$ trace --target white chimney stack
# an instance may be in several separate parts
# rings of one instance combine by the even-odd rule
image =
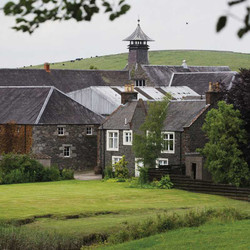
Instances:
[[[187,60],[183,60],[182,67],[186,69],[188,68],[186,61]]]

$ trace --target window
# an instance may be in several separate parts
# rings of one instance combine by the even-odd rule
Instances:
[[[88,135],[92,135],[92,127],[87,127],[86,130],[86,134]]]
[[[63,152],[63,156],[66,157],[70,157],[71,155],[71,147],[69,146],[64,146]]]
[[[112,151],[118,151],[119,145],[119,131],[117,130],[108,130],[107,133],[107,150]]]
[[[174,153],[175,141],[174,136],[175,138],[174,134],[175,136],[174,132],[162,132],[163,138],[163,148],[162,153]]]
[[[168,164],[168,159],[166,158],[158,158],[156,161],[156,168],[159,168],[161,166],[167,166]]]
[[[136,80],[135,81],[135,86],[138,87],[142,86],[146,86],[145,82],[146,81],[142,79],[138,79]]]
[[[124,130],[123,133],[123,145],[132,145],[132,130]]]
[[[58,136],[63,136],[64,134],[64,127],[57,127]]]
[[[143,162],[141,160],[143,159],[139,158],[135,158],[135,177],[139,177],[140,176],[140,172],[139,169],[144,166]]]
[[[122,158],[121,156],[112,156],[112,165],[113,165],[120,161]]]

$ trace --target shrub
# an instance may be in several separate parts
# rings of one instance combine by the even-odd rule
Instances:
[[[4,155],[0,165],[0,184],[24,183],[32,182],[51,181],[56,181],[69,179],[73,179],[74,171],[65,169],[60,172],[57,166],[53,166],[49,168],[45,168],[42,164],[26,155],[17,155],[12,153]]]
[[[116,163],[115,164],[106,166],[104,170],[104,175],[106,180],[112,178],[116,178],[116,181],[119,182],[123,182],[124,180],[129,178],[129,171],[127,167],[128,162],[126,161],[125,160],[125,156],[122,156],[121,160]]]
[[[144,167],[141,167],[139,170],[140,174],[138,180],[138,181],[140,185],[147,184],[149,181],[148,172],[148,168]]]
[[[121,179],[125,179],[129,178],[129,172],[127,166],[128,162],[126,161],[125,160],[125,156],[123,155],[120,161],[119,161],[113,165],[115,171],[114,176],[117,178]]]
[[[112,165],[109,165],[105,167],[104,171],[104,175],[105,179],[115,178],[114,177],[114,173]]]
[[[62,181],[63,180],[67,180],[74,179],[74,171],[70,169],[63,169],[60,173]]]
[[[165,175],[165,177],[164,175],[158,183],[157,181],[157,187],[161,189],[171,189],[173,187],[173,183],[171,182],[170,177],[169,175]]]

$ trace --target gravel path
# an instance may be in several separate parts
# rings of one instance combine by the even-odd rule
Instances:
[[[102,175],[97,175],[92,171],[90,172],[77,172],[74,174],[74,178],[78,180],[100,180],[102,179]]]

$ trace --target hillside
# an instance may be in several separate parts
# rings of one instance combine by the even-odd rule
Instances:
[[[165,50],[163,51],[149,51],[149,58],[151,65],[182,65],[182,60],[186,60],[188,65],[211,66],[229,66],[233,71],[237,71],[241,68],[250,68],[250,54],[242,53],[231,52],[221,51],[210,51],[188,50]],[[120,70],[124,68],[127,63],[127,52],[122,54],[111,55],[89,58],[78,60],[73,59],[65,62],[61,62],[55,63],[51,62],[51,69],[90,69],[91,65],[98,69],[111,70]],[[43,65],[39,65],[37,66],[32,66],[27,68],[43,68]]]

